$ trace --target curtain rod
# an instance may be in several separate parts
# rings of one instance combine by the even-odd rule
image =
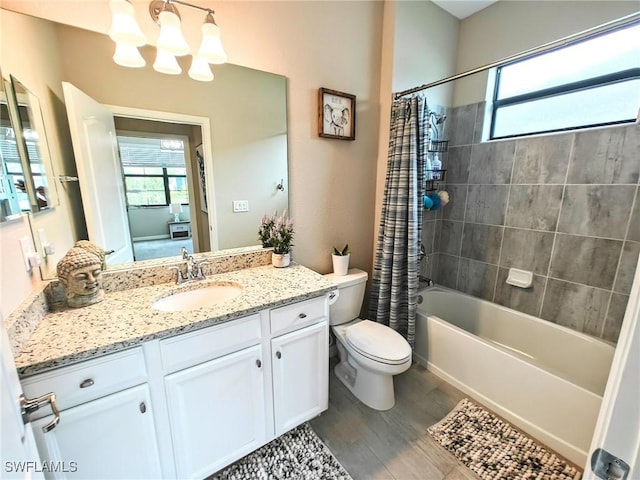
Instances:
[[[640,19],[640,11],[626,16],[583,31],[543,45],[533,48],[524,51],[467,71],[447,77],[443,79],[392,94],[396,100],[403,96],[414,93],[452,81],[472,75],[481,71],[533,55],[542,53],[591,37],[609,30],[629,24]]]

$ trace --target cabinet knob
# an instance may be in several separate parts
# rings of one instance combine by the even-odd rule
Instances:
[[[304,313],[300,313],[299,316],[300,319],[303,319],[307,317],[308,316]]]
[[[278,351],[276,352],[276,356],[279,360],[282,356],[282,355],[280,351]]]
[[[140,411],[142,414],[146,413],[146,406],[145,402],[141,402],[139,406]]]
[[[260,367],[261,369],[262,363],[260,359],[257,359],[256,361],[256,365],[259,369]]]
[[[88,379],[86,379],[80,383],[80,388],[86,388],[90,387],[94,385],[94,381],[90,378]]]

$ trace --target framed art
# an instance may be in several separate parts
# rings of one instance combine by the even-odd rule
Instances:
[[[355,136],[356,116],[355,115],[356,99],[355,95],[345,93],[320,87],[318,95],[318,133],[320,137],[330,138],[344,140],[355,140]]]
[[[204,161],[203,145],[201,144],[196,147],[196,155],[198,170],[198,174],[200,190],[200,197],[201,211],[207,214],[208,210],[206,191],[206,183]]]

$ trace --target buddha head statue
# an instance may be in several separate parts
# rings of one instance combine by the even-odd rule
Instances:
[[[112,253],[107,251],[102,248],[94,243],[88,240],[80,240],[74,243],[74,247],[84,248],[86,250],[98,256],[100,260],[102,270],[106,270],[106,266],[107,267],[105,258],[107,254]]]
[[[79,247],[72,247],[59,262],[57,265],[57,273],[59,281],[61,282],[65,289],[67,304],[71,307],[82,307],[102,301],[104,298],[104,292],[101,287],[102,261],[98,255],[85,248]]]

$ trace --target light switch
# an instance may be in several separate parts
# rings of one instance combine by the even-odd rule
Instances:
[[[234,200],[233,203],[233,211],[234,213],[247,212],[249,211],[249,205],[248,200]]]
[[[35,252],[31,240],[27,235],[19,239],[24,262],[26,271],[30,272],[32,268],[31,265],[30,260]]]

